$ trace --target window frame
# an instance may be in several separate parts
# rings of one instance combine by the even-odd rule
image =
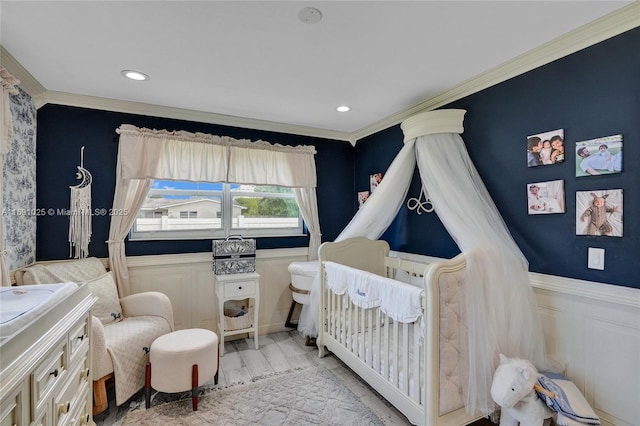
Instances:
[[[271,198],[282,198],[295,200],[295,196],[291,193],[249,192],[231,188],[232,184],[228,183],[222,183],[222,190],[182,190],[150,189],[147,197],[151,193],[166,195],[204,195],[220,197],[222,205],[221,228],[182,230],[166,230],[140,231],[136,230],[136,217],[128,234],[128,240],[133,241],[166,240],[207,240],[224,238],[232,234],[239,234],[247,238],[272,237],[298,237],[307,235],[306,227],[298,205],[298,220],[299,226],[282,228],[232,228],[232,221],[233,198],[261,195]],[[157,179],[165,182],[169,179]]]

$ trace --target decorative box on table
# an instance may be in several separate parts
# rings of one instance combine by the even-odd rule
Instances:
[[[245,239],[239,235],[229,235],[225,240],[213,240],[213,268],[214,274],[219,275],[246,273],[252,273],[256,271],[255,254],[256,247],[254,239]]]

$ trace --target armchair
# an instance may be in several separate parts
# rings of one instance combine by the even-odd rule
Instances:
[[[149,348],[156,338],[174,330],[173,312],[170,300],[165,294],[157,292],[146,292],[118,298],[116,287],[111,274],[98,258],[88,258],[33,265],[16,272],[17,285],[54,283],[72,281],[82,284],[86,283],[98,299],[92,310],[92,369],[94,402],[93,413],[97,414],[105,410],[108,406],[106,389],[107,381],[113,380],[115,387],[116,405],[121,405],[144,386],[144,376],[147,357],[145,348]]]

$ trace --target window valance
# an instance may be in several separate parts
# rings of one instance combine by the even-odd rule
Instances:
[[[248,184],[273,185],[295,188],[313,188],[317,186],[316,170],[314,156],[316,152],[314,146],[288,146],[260,141],[240,140],[229,137],[182,131],[155,130],[136,127],[132,125],[123,125],[115,131],[120,134],[119,162],[120,160],[122,177],[126,179],[165,179],[216,182],[228,182]]]

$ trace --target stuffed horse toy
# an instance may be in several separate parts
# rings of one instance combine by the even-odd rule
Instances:
[[[533,426],[550,425],[550,420],[556,413],[547,406],[537,395],[534,386],[538,387],[537,382],[539,375],[538,371],[529,361],[515,358],[508,358],[500,353],[500,363],[494,374],[491,390],[491,395],[496,404],[502,407],[499,426]]]

